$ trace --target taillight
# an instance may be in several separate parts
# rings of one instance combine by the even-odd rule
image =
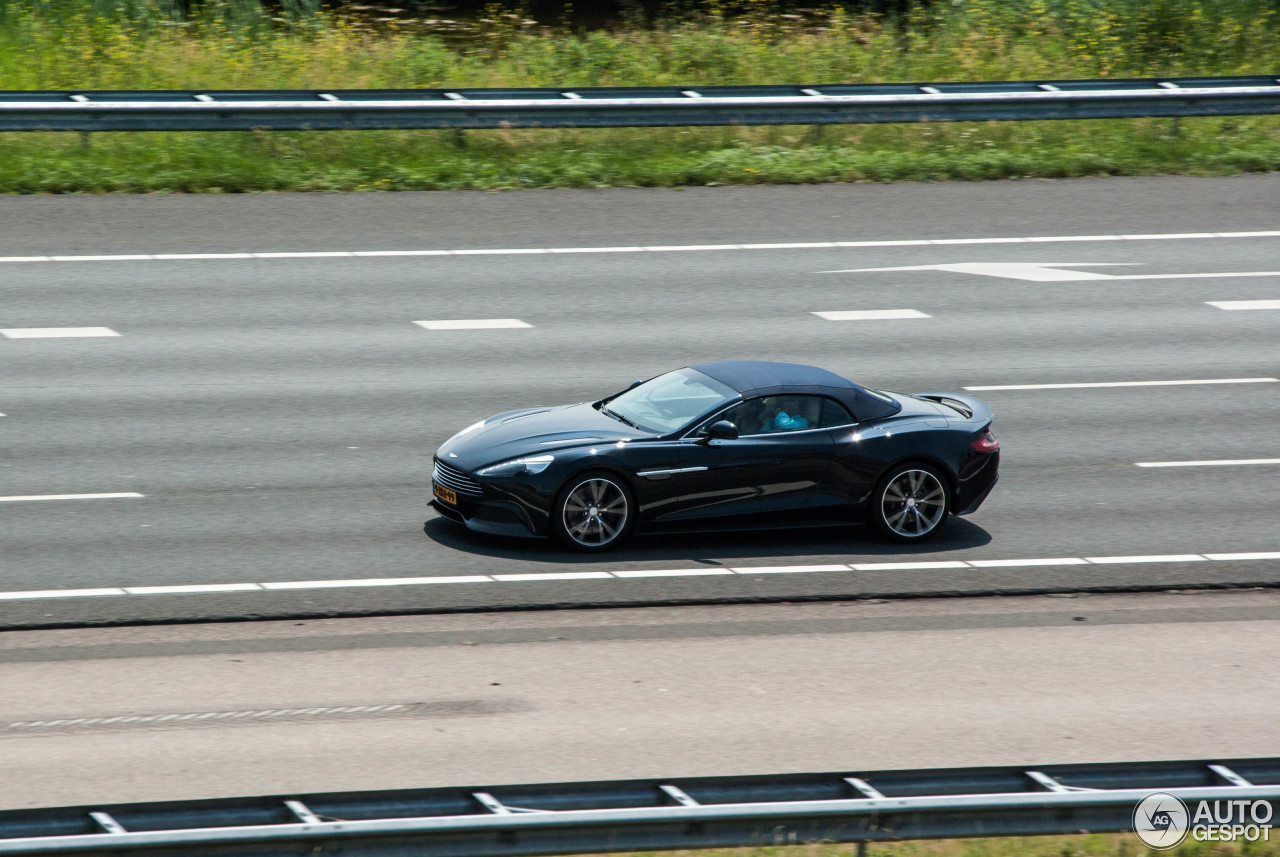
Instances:
[[[971,447],[976,451],[985,453],[995,451],[999,449],[999,443],[989,430],[984,436],[971,442]]]

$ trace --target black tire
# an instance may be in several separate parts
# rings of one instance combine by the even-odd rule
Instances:
[[[575,476],[566,483],[558,494],[551,512],[551,527],[557,538],[569,548],[583,552],[598,552],[611,549],[622,542],[633,528],[637,510],[633,492],[624,480],[613,474],[601,471],[592,471]]]
[[[950,515],[952,501],[949,481],[935,466],[917,462],[909,462],[892,467],[878,482],[870,501],[869,517],[881,536],[888,540],[899,543],[919,543],[934,537],[945,525]]]

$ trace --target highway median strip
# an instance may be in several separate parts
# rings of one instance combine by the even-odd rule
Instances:
[[[709,566],[681,569],[637,569],[631,570],[502,574],[239,583],[110,587],[79,589],[0,592],[0,601],[140,596],[230,594],[257,592],[460,584],[533,583],[576,581],[652,579],[682,577],[779,575],[818,573],[957,570],[966,569],[990,570],[1032,567],[1101,566],[1199,563],[1205,562],[1280,561],[1280,551],[1229,553],[1097,556],[1087,557],[1017,558],[1008,559],[842,563],[778,566]]]

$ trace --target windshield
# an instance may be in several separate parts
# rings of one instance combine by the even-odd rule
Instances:
[[[711,410],[738,398],[738,393],[731,388],[696,370],[684,368],[654,378],[607,401],[601,410],[648,432],[665,435],[686,427]]]

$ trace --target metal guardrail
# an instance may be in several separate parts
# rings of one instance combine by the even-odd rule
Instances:
[[[1118,80],[1072,80],[966,83],[536,89],[241,91],[0,91],[0,131],[209,131],[232,130],[453,129],[686,126],[861,123],[1206,116],[1280,113],[1280,76]]]
[[[716,847],[1119,831],[1129,829],[1136,804],[1154,791],[1168,792],[1185,800],[1266,800],[1280,807],[1280,758],[1013,768],[937,769],[655,781],[631,781],[289,796],[0,812],[0,855],[72,854],[83,855],[314,855],[328,853],[374,857],[497,857]]]

